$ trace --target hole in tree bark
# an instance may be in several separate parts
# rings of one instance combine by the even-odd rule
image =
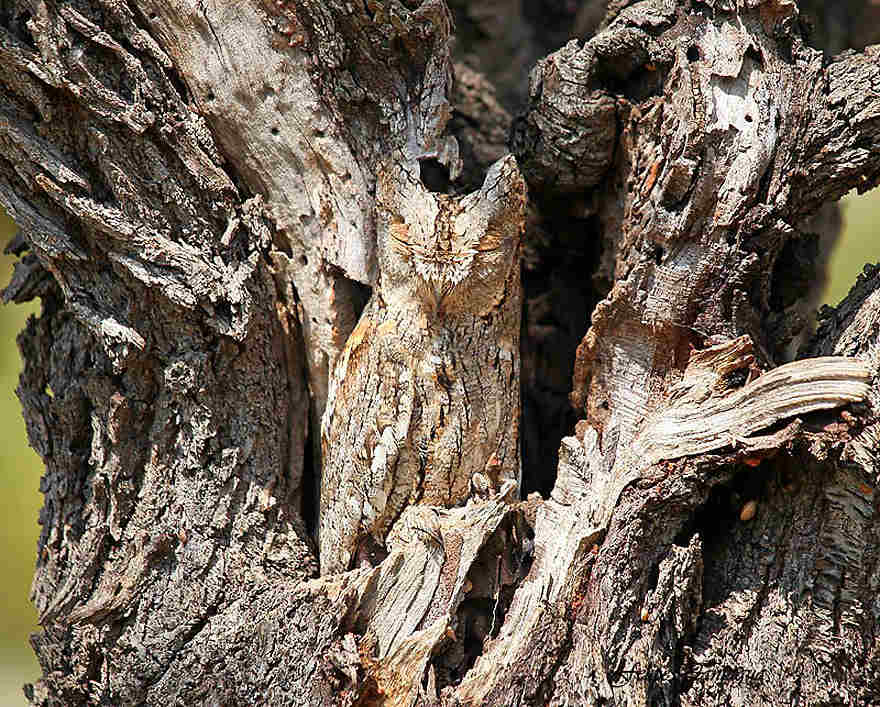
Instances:
[[[775,261],[771,283],[770,305],[774,309],[784,309],[794,304],[802,295],[815,278],[815,265],[818,254],[818,236],[810,235],[799,238],[793,238],[786,242]]]
[[[693,514],[690,521],[683,526],[673,542],[686,546],[693,535],[698,533],[702,537],[707,564],[711,557],[718,561],[715,549],[730,550],[730,537],[744,521],[739,517],[743,507],[748,501],[757,501],[759,505],[765,500],[771,487],[780,488],[788,483],[784,471],[791,465],[791,457],[784,453],[774,458],[763,460],[759,466],[741,464],[717,470],[721,478],[732,473],[731,477],[711,489],[705,502]]]
[[[787,240],[774,262],[770,284],[769,311],[765,317],[768,328],[767,341],[772,344],[774,357],[780,361],[787,360],[795,352],[788,349],[793,342],[797,344],[803,332],[812,330],[815,322],[815,308],[816,284],[822,265],[819,250],[819,235],[807,234]]]
[[[359,319],[369,300],[372,294],[372,288],[367,285],[351,280],[350,283],[356,319]]]
[[[231,303],[221,298],[214,306],[215,313],[218,320],[231,324],[233,316]]]
[[[753,60],[759,66],[763,65],[763,59],[760,52],[753,46],[749,45],[746,49],[745,56]]]
[[[450,184],[450,177],[448,168],[433,158],[419,160],[420,172],[420,178],[424,186],[430,191],[436,193],[446,193]]]
[[[699,534],[703,541],[704,553],[708,553],[708,548],[724,543],[729,534],[729,528],[736,520],[732,490],[727,484],[719,484],[712,488],[705,503],[693,514],[689,522],[684,525],[674,539],[675,544],[686,546],[695,534]]]
[[[30,47],[35,48],[36,44],[30,31],[27,25],[32,16],[30,12],[23,12],[13,16],[6,11],[0,9],[0,26],[7,27],[15,37],[25,43]]]
[[[699,60],[701,56],[700,49],[695,45],[693,45],[688,48],[686,55],[689,62],[695,62]]]
[[[738,369],[733,371],[732,371],[724,376],[724,381],[727,388],[738,388],[745,385],[748,375],[748,369]]]
[[[662,95],[663,89],[662,72],[647,68],[650,58],[646,51],[637,50],[620,54],[613,52],[603,55],[595,68],[596,78],[603,88],[613,94],[620,94],[634,102],[640,102],[652,96]]]

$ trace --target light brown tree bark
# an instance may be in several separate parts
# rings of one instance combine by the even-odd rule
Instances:
[[[32,594],[44,629],[32,639],[43,674],[25,693],[37,705],[124,704],[409,705],[875,704],[880,702],[880,420],[880,268],[868,268],[840,308],[824,310],[814,336],[809,321],[838,222],[832,203],[853,187],[865,191],[880,182],[880,58],[875,31],[789,0],[505,3],[401,0],[0,1],[0,200],[21,229],[10,248],[20,257],[6,300],[42,299],[43,309],[18,339],[26,363],[19,390],[31,443],[44,460],[42,527]],[[376,179],[389,162],[417,175],[428,190],[458,195],[473,191],[510,148],[526,181],[530,198],[522,252],[522,501],[487,498],[450,508],[411,510],[412,539],[378,564],[320,577],[314,539],[321,468],[320,428],[331,371],[380,274],[376,254]],[[871,17],[868,1],[849,8]]]

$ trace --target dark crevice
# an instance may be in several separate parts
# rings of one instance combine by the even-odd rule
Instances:
[[[449,169],[435,158],[419,159],[420,174],[420,178],[423,185],[430,191],[436,193],[448,193],[451,184]]]
[[[0,10],[0,25],[7,27],[14,36],[32,49],[37,49],[37,45],[28,27],[28,23],[32,17],[30,12],[22,12],[12,16],[6,8]]]
[[[734,389],[742,387],[746,382],[748,378],[749,372],[747,368],[741,368],[732,371],[723,376],[723,384],[725,389]]]
[[[351,296],[356,320],[359,320],[372,294],[372,287],[350,279],[349,283]]]
[[[699,507],[675,538],[676,544],[685,545],[695,534],[699,534],[703,544],[703,601],[705,606],[714,606],[728,599],[731,586],[730,573],[743,569],[738,542],[731,542],[732,537],[747,538],[750,531],[746,524],[756,523],[753,506],[751,515],[743,515],[748,504],[755,502],[759,514],[767,503],[768,485],[776,475],[773,470],[785,465],[780,460],[766,460],[757,467],[743,464],[728,470],[735,472],[731,478],[712,487],[705,502]],[[762,582],[764,589],[769,585],[767,580],[772,568],[767,567]],[[764,604],[764,597],[756,601],[756,608]],[[712,628],[698,628],[698,633]]]
[[[599,225],[594,217],[573,216],[571,202],[542,205],[543,220],[529,223],[524,244],[521,390],[522,394],[522,418],[521,431],[523,468],[522,497],[536,490],[546,499],[555,484],[561,438],[573,434],[577,416],[569,401],[576,350],[589,326],[592,309],[605,294],[592,277],[599,267],[600,251]]]
[[[661,265],[665,252],[663,247],[659,245],[655,244],[653,247],[653,259],[656,265]]]
[[[691,5],[693,11],[708,18],[714,18],[714,9],[713,4],[702,0],[692,0]]]
[[[301,513],[307,533],[311,536],[315,536],[319,517],[319,470],[316,465],[315,442],[311,433],[311,426],[306,425],[306,436],[303,451]]]
[[[749,58],[753,60],[758,66],[763,66],[764,62],[760,52],[752,45],[750,45],[746,48],[744,56]],[[745,61],[743,64],[743,68],[745,68]]]
[[[486,12],[486,7],[463,0],[451,0],[448,4],[455,17],[455,48],[454,59],[468,64],[485,75],[498,90],[498,98],[507,110],[514,112],[521,110],[527,100],[528,81],[524,79],[537,61],[564,45],[571,37],[588,35],[598,22],[586,22],[581,3],[568,0],[533,0],[508,6],[498,5],[499,10],[510,10],[506,13]]]
[[[472,586],[457,608],[454,626],[455,638],[453,643],[431,660],[437,678],[437,689],[459,685],[482,653],[487,642],[498,636],[517,588],[530,571],[533,558],[534,531],[522,513],[514,512],[509,515],[495,533],[485,542],[467,575]]]
[[[321,443],[320,436],[320,419],[316,419],[313,410],[310,415],[303,452],[302,490],[300,511],[308,533],[314,537],[317,530],[320,507]],[[352,322],[358,322],[372,294],[372,288],[342,275],[340,269],[328,265],[328,270],[336,276],[338,293],[341,299],[350,303],[353,315]],[[307,381],[309,375],[309,371],[304,369],[301,374]],[[300,259],[304,266],[309,260],[304,254]],[[317,319],[312,315],[311,322],[316,323]],[[294,295],[298,300],[298,296],[294,290]]]
[[[703,544],[703,553],[705,557],[711,554],[711,549],[729,542],[731,526],[738,522],[739,500],[749,493],[757,475],[744,472],[735,476],[728,481],[716,484],[710,489],[705,502],[694,511],[678,532],[673,540],[674,544],[686,547],[694,535],[699,534]]]
[[[191,99],[190,93],[187,85],[177,72],[177,71],[163,68],[164,75],[174,88],[177,93],[180,100],[185,103],[189,103]],[[222,144],[220,141],[216,141],[218,146]]]
[[[780,360],[786,359],[786,349],[792,340],[800,337],[805,328],[810,329],[814,326],[812,311],[812,302],[806,299],[813,293],[823,265],[819,250],[819,236],[815,234],[806,234],[788,239],[775,259],[769,286],[769,311],[765,318],[768,333],[767,340],[773,342],[775,356]]]
[[[608,80],[603,83],[603,88],[613,95],[622,96],[635,104],[639,104],[653,97],[661,96],[663,91],[663,72],[641,68],[641,70],[635,71],[622,80]]]
[[[774,171],[773,167],[776,155],[775,147],[773,154],[759,181],[759,185],[755,199],[755,203],[760,204],[770,203],[769,193]],[[747,122],[752,122],[753,118],[749,115],[745,116]]]

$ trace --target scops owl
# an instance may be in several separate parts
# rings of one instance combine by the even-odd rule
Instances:
[[[480,190],[460,198],[429,192],[406,166],[391,165],[377,179],[377,240],[379,277],[371,298],[334,368],[322,425],[322,474],[319,529],[320,565],[322,575],[344,571],[363,562],[377,563],[386,556],[385,540],[406,506],[417,504],[446,507],[464,504],[472,494],[506,493],[520,481],[519,424],[519,342],[521,299],[519,249],[524,220],[525,185],[512,155],[492,165]]]

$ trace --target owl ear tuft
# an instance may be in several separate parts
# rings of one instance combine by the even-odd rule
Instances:
[[[526,204],[526,185],[515,159],[511,154],[494,163],[488,171],[481,190],[465,198],[463,205],[471,223],[481,223],[483,235],[478,244],[478,250],[487,251],[498,249],[506,241],[512,239],[518,240],[524,228]]]

